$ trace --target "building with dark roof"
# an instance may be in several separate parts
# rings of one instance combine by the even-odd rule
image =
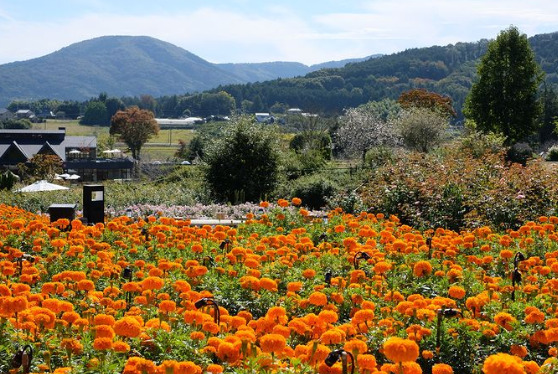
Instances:
[[[101,159],[97,157],[97,142],[95,136],[66,136],[66,131],[63,127],[56,130],[0,130],[0,167],[16,170],[19,163],[28,163],[31,158],[37,154],[55,155],[62,161],[65,172],[79,175],[82,181],[96,181],[110,179],[129,179],[133,166],[133,160],[126,158]]]

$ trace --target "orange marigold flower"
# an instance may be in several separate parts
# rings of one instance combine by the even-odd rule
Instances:
[[[532,311],[528,314],[526,315],[525,319],[524,319],[526,323],[531,324],[539,323],[543,323],[545,319],[545,314],[539,310],[538,309]]]
[[[93,322],[95,326],[102,325],[104,325],[113,326],[115,322],[115,318],[111,315],[103,314],[99,314],[94,317]]]
[[[379,262],[375,264],[373,269],[375,273],[379,274],[383,274],[390,270],[391,270],[392,267],[390,263],[383,261],[379,261]]]
[[[418,357],[419,353],[419,348],[416,342],[412,340],[399,338],[400,337],[390,337],[383,345],[384,355],[391,361],[395,363],[411,361],[415,361]]]
[[[376,360],[374,355],[368,354],[361,354],[357,356],[357,364],[359,369],[361,370],[365,370],[371,372],[373,372],[377,370],[377,365]]]
[[[494,316],[494,321],[495,323],[509,331],[513,329],[512,328],[511,323],[516,322],[516,320],[511,314],[504,312],[500,312]]]
[[[320,338],[320,340],[323,344],[328,345],[335,344],[339,344],[343,342],[345,335],[341,330],[337,329],[331,329],[324,332],[323,332]]]
[[[449,365],[442,363],[437,363],[439,364],[435,364],[432,368],[432,374],[452,374],[454,373],[453,368]]]
[[[518,357],[514,356],[504,353],[498,353],[488,357],[484,362],[482,370],[484,374],[500,374],[504,373],[509,374],[526,374],[522,364],[522,360]]]
[[[239,358],[240,354],[240,350],[237,346],[230,342],[223,341],[218,345],[216,354],[219,359],[231,363],[235,362]]]
[[[161,289],[164,285],[164,281],[162,278],[154,276],[150,276],[141,281],[141,285],[143,290],[157,290]]]
[[[302,272],[302,276],[305,278],[310,279],[315,277],[316,273],[317,272],[313,269],[306,269]]]
[[[277,290],[277,283],[276,281],[269,278],[264,277],[259,280],[259,286],[264,289],[270,291],[276,292]]]
[[[117,341],[113,343],[113,350],[116,352],[121,353],[125,353],[130,351],[130,345],[127,343],[123,341]]]
[[[97,350],[108,350],[112,348],[112,339],[110,338],[95,338],[93,344],[93,348]]]
[[[219,374],[223,372],[224,370],[223,366],[216,364],[211,364],[207,366],[206,371],[209,374]]]
[[[205,339],[205,334],[203,332],[199,331],[194,331],[190,333],[190,339],[195,340],[201,340]]]
[[[423,350],[421,354],[422,357],[427,360],[430,359],[434,358],[432,357],[434,356],[432,351],[428,350]]]
[[[73,354],[80,354],[83,350],[83,345],[77,340],[73,338],[64,338],[60,344],[61,347],[65,349],[70,351]]]
[[[527,349],[525,346],[513,344],[510,348],[510,353],[521,358],[524,358],[528,353]]]
[[[177,366],[177,371],[178,373],[191,374],[199,374],[203,373],[201,367],[190,361],[186,361],[184,362],[179,362]]]
[[[432,265],[427,261],[419,261],[414,265],[413,270],[413,272],[415,276],[420,277],[430,275],[432,271]]]
[[[126,316],[115,322],[114,326],[114,330],[117,335],[125,337],[136,337],[140,335],[142,327],[139,321],[135,318],[131,316]]]
[[[259,204],[260,207],[264,208],[268,208],[269,206],[269,202],[265,201],[261,201]]]
[[[342,348],[348,352],[351,352],[353,355],[366,353],[368,349],[366,342],[357,339],[353,339],[348,341],[344,344],[344,347]]]
[[[277,354],[281,353],[286,346],[286,341],[285,337],[279,334],[265,334],[260,340],[260,347],[264,353],[273,353]]]
[[[448,291],[448,293],[451,298],[458,299],[462,299],[465,297],[466,293],[465,289],[461,287],[457,286],[451,286]]]
[[[294,206],[298,206],[302,204],[302,200],[301,199],[297,197],[293,197],[291,200],[291,202]]]
[[[175,302],[171,300],[163,300],[159,305],[159,311],[164,313],[168,313],[173,312],[176,310],[176,302]]]
[[[535,361],[524,361],[523,364],[526,374],[535,374],[539,373],[540,367]]]
[[[310,304],[318,306],[323,306],[327,305],[328,302],[327,297],[324,293],[320,292],[314,292],[309,296],[308,300]]]
[[[99,326],[95,326],[94,331],[95,329],[95,338],[108,338],[113,339],[115,335],[115,333],[112,327],[108,325],[97,325]]]
[[[277,202],[277,204],[281,207],[285,207],[289,206],[289,201],[288,201],[284,199],[279,199]]]
[[[345,226],[343,225],[337,225],[334,227],[334,231],[337,233],[341,233],[345,231]]]
[[[290,292],[297,292],[301,290],[303,285],[302,282],[289,282],[287,285],[287,290]]]

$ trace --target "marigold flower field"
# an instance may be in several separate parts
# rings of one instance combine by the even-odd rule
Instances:
[[[486,227],[460,233],[439,228],[419,231],[400,223],[397,217],[368,213],[349,215],[338,209],[316,218],[300,207],[301,199],[281,200],[271,207],[266,201],[239,226],[195,226],[188,220],[158,215],[133,219],[123,215],[93,226],[62,219],[51,224],[46,217],[0,204],[0,371],[44,373],[344,373],[487,373],[556,373],[558,349],[558,217],[541,217],[516,229],[497,233]]]

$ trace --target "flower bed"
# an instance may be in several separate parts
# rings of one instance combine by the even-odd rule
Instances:
[[[117,373],[342,373],[344,364],[357,373],[493,373],[555,372],[558,336],[558,250],[557,217],[542,217],[515,230],[497,234],[486,227],[461,233],[440,229],[418,231],[399,222],[398,218],[368,213],[353,216],[334,209],[326,219],[316,218],[294,201],[279,200],[276,205],[262,204],[264,212],[248,213],[246,222],[235,228],[220,225],[192,227],[188,220],[162,216],[116,217],[103,224],[83,226],[79,220],[50,223],[44,218],[11,206],[0,205],[0,371],[25,372],[31,349],[33,353],[29,368],[32,372]],[[19,360],[11,360],[19,349]]]

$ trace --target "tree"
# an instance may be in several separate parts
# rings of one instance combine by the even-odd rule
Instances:
[[[32,127],[32,123],[27,119],[6,119],[8,120],[0,121],[0,129],[29,129]]]
[[[23,176],[39,179],[52,180],[56,173],[62,173],[63,169],[63,162],[57,155],[49,154],[36,154],[27,161],[28,162],[18,164],[19,173]]]
[[[540,105],[537,99],[537,93],[538,87],[543,78],[543,73],[536,61],[526,35],[519,32],[517,28],[512,26],[506,30],[502,31],[495,40],[489,43],[487,52],[482,58],[477,70],[478,80],[473,86],[466,100],[464,112],[467,117],[475,121],[478,129],[484,132],[495,132],[503,134],[506,138],[506,144],[512,144],[536,132],[538,127],[536,119],[540,112]]]
[[[110,125],[110,120],[115,113],[120,110],[124,110],[126,108],[121,99],[114,97],[110,97],[105,100],[104,103],[106,107],[107,113],[107,125]]]
[[[452,100],[450,97],[438,94],[438,93],[428,91],[424,89],[412,89],[404,92],[400,95],[397,101],[404,109],[411,107],[419,107],[426,108],[437,111],[447,116],[456,117],[456,112],[453,107]]]
[[[106,104],[101,101],[95,100],[88,103],[83,117],[80,122],[80,124],[89,125],[100,125],[105,126],[109,124],[109,119]]]
[[[336,138],[339,144],[347,153],[359,155],[362,159],[363,165],[365,161],[366,152],[376,146],[388,145],[392,145],[397,142],[396,135],[391,124],[387,121],[381,118],[379,114],[364,106],[356,108],[351,108],[347,110],[341,120],[341,124],[336,134]]]
[[[123,111],[119,111],[112,117],[111,121],[110,134],[119,136],[119,140],[124,142],[129,148],[134,159],[139,160],[142,146],[154,135],[158,134],[159,130],[159,126],[155,119],[151,111],[141,109],[136,106],[133,106]]]
[[[222,137],[216,140],[215,144],[207,150],[205,157],[207,167],[205,178],[217,199],[230,202],[251,201],[257,201],[273,191],[276,186],[278,178],[279,160],[278,147],[276,143],[278,136],[269,126],[263,126],[255,123],[249,119],[244,117],[227,127]]]
[[[236,106],[235,99],[229,94],[224,91],[221,91],[217,93],[205,93],[201,94],[200,109],[199,115],[206,117],[213,115],[219,115],[228,116],[232,114]]]
[[[404,144],[410,148],[422,152],[427,152],[439,145],[444,138],[449,124],[448,117],[445,115],[427,108],[417,107],[411,107],[401,111],[397,120],[395,120],[395,126],[399,131]]]

